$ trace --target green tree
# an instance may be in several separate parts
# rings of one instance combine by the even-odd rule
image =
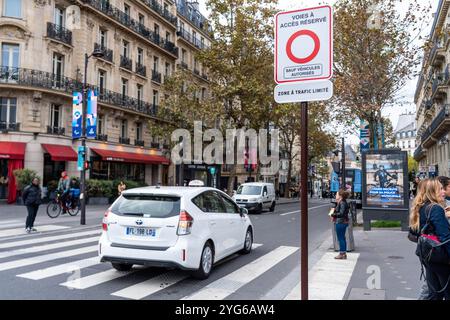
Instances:
[[[418,0],[411,0],[411,4],[406,12],[399,12],[396,7],[400,2],[396,0],[338,0],[335,5],[334,42],[335,57],[334,70],[335,77],[334,81],[335,91],[334,99],[330,103],[330,107],[335,107],[335,118],[350,126],[355,118],[366,119],[370,124],[371,138],[378,137],[377,141],[372,140],[371,147],[376,143],[380,145],[380,136],[376,134],[377,127],[382,118],[381,113],[382,109],[391,106],[398,98],[398,94],[408,80],[414,76],[416,68],[420,62],[419,54],[421,47],[417,42],[424,20],[428,18],[431,7]]]

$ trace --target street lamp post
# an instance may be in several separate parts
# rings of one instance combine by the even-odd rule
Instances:
[[[85,164],[87,155],[86,144],[86,126],[87,102],[88,98],[87,93],[87,71],[89,58],[93,56],[98,58],[102,58],[104,56],[104,52],[97,48],[91,55],[85,54],[84,65],[84,77],[82,89],[83,94],[82,105],[82,129],[81,144],[83,151],[83,165],[80,174],[80,205],[81,213],[80,224],[85,226],[86,222],[86,194],[85,196],[86,188],[86,168]]]
[[[344,137],[342,137],[342,181],[343,189],[346,190],[346,178],[345,161],[345,144]]]

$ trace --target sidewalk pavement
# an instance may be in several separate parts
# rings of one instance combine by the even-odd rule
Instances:
[[[421,267],[418,259],[415,254],[415,244],[407,240],[407,232],[403,232],[398,229],[382,229],[372,228],[372,231],[365,231],[360,226],[353,230],[355,245],[355,251],[347,253],[348,260],[335,260],[334,258],[338,253],[334,251],[330,229],[330,235],[316,251],[323,251],[313,253],[322,257],[317,261],[311,261],[313,265],[309,269],[309,299],[314,300],[414,300],[418,298],[422,283],[420,279]],[[297,300],[301,298],[300,284],[298,281],[296,287],[283,299],[290,300]]]

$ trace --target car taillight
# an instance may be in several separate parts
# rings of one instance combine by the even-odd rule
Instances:
[[[187,235],[191,233],[191,229],[193,224],[194,219],[184,210],[180,212],[179,224],[178,226],[177,235]]]
[[[109,208],[104,214],[104,217],[102,221],[102,228],[104,231],[108,231],[108,228],[107,219],[110,212]]]

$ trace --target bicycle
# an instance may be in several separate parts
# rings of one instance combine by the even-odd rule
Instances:
[[[56,197],[47,205],[47,215],[51,218],[56,218],[60,215],[63,210],[63,204],[60,198],[61,198],[61,194],[57,193]],[[79,213],[80,209],[80,202],[78,197],[74,197],[72,191],[67,198],[66,201],[66,205],[67,211],[70,216],[75,216]]]

